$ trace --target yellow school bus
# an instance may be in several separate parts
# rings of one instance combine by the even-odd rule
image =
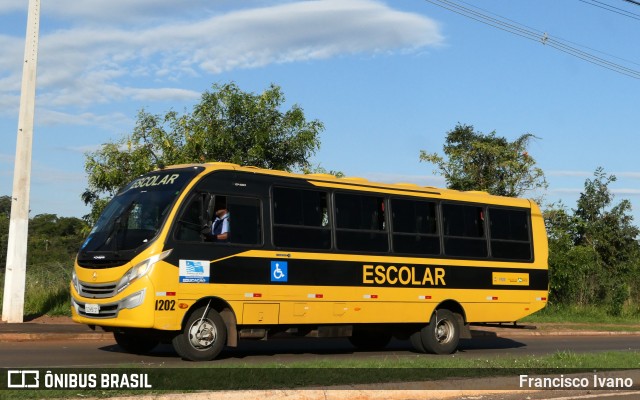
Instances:
[[[240,338],[267,338],[275,334],[324,337],[346,337],[358,348],[372,349],[385,347],[392,337],[410,340],[415,351],[443,354],[455,352],[460,338],[469,337],[471,323],[513,322],[545,307],[548,294],[548,249],[544,223],[538,206],[530,200],[493,196],[483,192],[465,192],[406,184],[379,184],[360,178],[338,178],[323,174],[302,175],[223,163],[172,166],[138,177],[120,191],[107,206],[79,252],[71,281],[73,321],[112,331],[116,342],[127,351],[139,353],[151,351],[159,342],[171,342],[179,356],[191,360],[213,360],[225,346],[236,347]],[[224,233],[215,218],[224,214]]]

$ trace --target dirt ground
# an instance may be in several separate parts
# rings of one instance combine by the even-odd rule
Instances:
[[[29,316],[25,316],[24,321],[26,323],[49,324],[73,324],[71,317],[63,316],[51,316],[46,315],[40,316],[35,317]]]

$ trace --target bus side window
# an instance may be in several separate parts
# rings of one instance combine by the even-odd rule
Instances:
[[[259,199],[253,198],[235,197],[227,196],[227,207],[229,214],[229,237],[228,242],[233,244],[254,245],[258,245],[262,243],[262,227],[261,220],[260,203]]]
[[[328,196],[326,192],[322,191],[295,188],[273,187],[273,204],[274,216],[273,237],[274,245],[280,248],[330,249],[331,245],[331,232],[329,224],[328,203]]]
[[[384,202],[383,197],[360,194],[342,193],[335,194],[337,248],[342,250],[384,252],[388,252],[388,234],[384,223],[385,215],[383,206]]]
[[[440,254],[440,237],[437,230],[437,207],[435,202],[400,199],[392,198],[391,203],[393,239],[394,252],[416,254],[428,254],[435,255]]]
[[[512,260],[531,260],[532,254],[530,235],[530,228],[529,224],[530,216],[528,212],[523,210],[496,208],[489,208],[489,214],[492,257],[499,259]]]
[[[452,204],[442,203],[442,210],[444,229],[444,240],[445,254],[456,257],[473,258],[485,258],[488,256],[487,243],[484,231],[484,211],[483,207],[470,204]]]

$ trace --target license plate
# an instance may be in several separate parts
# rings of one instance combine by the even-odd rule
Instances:
[[[88,314],[99,314],[100,308],[99,304],[85,304],[85,313]]]

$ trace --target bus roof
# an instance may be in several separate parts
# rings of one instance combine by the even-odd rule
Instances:
[[[298,174],[280,170],[265,169],[253,166],[241,166],[237,164],[224,162],[210,162],[199,164],[185,164],[168,166],[164,169],[170,169],[196,167],[204,167],[206,172],[211,172],[217,170],[233,170],[289,178],[302,179],[319,186],[348,188],[369,191],[374,191],[379,188],[387,192],[398,192],[399,194],[414,195],[424,194],[434,198],[444,198],[452,200],[467,201],[530,208],[534,202],[527,199],[492,195],[483,191],[461,191],[430,186],[422,186],[412,183],[401,182],[395,183],[388,183],[374,182],[362,177],[346,177],[338,178],[333,175],[324,173]]]

